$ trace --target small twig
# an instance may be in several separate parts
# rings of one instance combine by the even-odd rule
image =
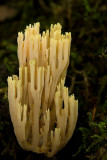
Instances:
[[[31,160],[32,156],[31,153],[30,156],[29,154],[25,160]]]
[[[69,90],[69,93],[70,95],[73,91],[75,83],[75,77],[76,79],[75,74],[71,79],[71,83],[72,83]]]
[[[8,150],[10,146],[10,144],[9,142],[7,146],[1,153],[2,157]]]
[[[96,112],[96,106],[95,103],[93,108],[92,115],[92,120],[94,120]]]
[[[48,12],[52,11],[48,8],[50,7],[47,7],[47,6],[44,1],[45,0],[39,0],[39,3],[42,8],[47,12]]]
[[[84,70],[83,75],[85,84],[84,82],[85,86],[86,94],[86,97],[85,95],[87,101],[89,94],[88,85],[89,87],[88,78]]]
[[[72,9],[71,4],[71,0],[67,0],[66,3],[67,7],[66,8],[67,13],[67,17],[69,24],[70,28],[72,23],[70,22],[72,22],[71,17],[71,11],[72,11],[71,7]]]

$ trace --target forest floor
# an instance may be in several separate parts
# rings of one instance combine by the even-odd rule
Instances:
[[[107,160],[107,0],[98,0],[95,2],[92,0],[85,0],[81,1],[69,0],[50,1],[38,0],[36,1],[32,0],[28,2],[19,0],[18,1],[12,0],[10,1],[6,0],[0,2],[0,160],[35,160],[33,159],[41,160],[45,160],[49,159],[43,155],[38,155],[38,154],[22,150],[17,141],[15,136],[9,113],[9,107],[7,93],[7,77],[13,74],[18,75],[18,69],[19,67],[17,55],[17,33],[20,31],[24,31],[25,26],[29,24],[33,24],[39,21],[41,25],[41,31],[48,29],[51,23],[54,24],[60,22],[63,28],[63,32],[67,31],[72,33],[72,41],[70,58],[70,62],[67,73],[66,84],[65,84],[69,89],[69,94],[75,94],[76,98],[79,102],[79,113],[77,125],[73,136],[67,145],[59,152],[55,156],[50,159],[54,160],[65,160],[69,155],[69,159],[74,160],[89,160]]]

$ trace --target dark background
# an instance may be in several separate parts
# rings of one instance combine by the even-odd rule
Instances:
[[[56,160],[63,160],[68,159],[67,157],[68,155],[70,160],[77,160],[75,159],[83,160],[87,159],[96,160],[107,160],[107,1],[105,0],[60,0],[18,0],[0,0],[0,160],[45,160],[49,159]],[[69,95],[74,93],[79,102],[79,115],[77,125],[73,136],[69,142],[64,149],[59,152],[53,158],[48,158],[43,155],[38,155],[38,154],[22,150],[18,143],[14,134],[13,127],[10,119],[8,102],[7,93],[7,77],[13,74],[18,74],[17,44],[17,35],[18,31],[23,31],[27,24],[33,24],[36,22],[40,22],[41,28],[41,32],[44,30],[49,29],[50,25],[55,23],[60,22],[63,28],[62,33],[70,31],[72,34],[72,41],[70,58],[70,62],[67,74],[66,84],[69,88]]]

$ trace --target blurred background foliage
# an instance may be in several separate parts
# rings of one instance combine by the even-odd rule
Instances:
[[[50,159],[60,160],[64,160],[68,156],[73,160],[77,159],[82,160],[86,159],[97,160],[107,160],[107,0],[99,0],[95,1],[91,0],[57,0],[14,0],[0,0],[0,159],[3,160],[16,160],[20,159],[31,160],[36,159],[40,160],[44,160],[49,159],[42,155],[38,155],[30,152],[23,151],[18,144],[15,136],[10,118],[8,105],[7,92],[7,77],[13,74],[18,74],[17,44],[17,35],[18,31],[24,31],[25,26],[29,24],[33,24],[39,21],[41,25],[41,31],[48,29],[50,25],[55,23],[60,22],[63,28],[62,32],[68,31],[72,32],[72,41],[70,58],[70,62],[67,74],[66,84],[69,88],[69,95],[74,93],[79,102],[79,114],[77,126],[73,136],[65,148],[52,158]]]

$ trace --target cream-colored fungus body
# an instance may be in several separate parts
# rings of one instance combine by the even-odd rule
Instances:
[[[15,75],[8,77],[8,92],[9,106],[11,118],[14,127],[14,131],[16,136],[19,143],[23,149],[32,151],[38,153],[43,153],[50,157],[57,153],[61,148],[63,148],[72,136],[74,130],[76,125],[78,114],[78,101],[74,99],[74,95],[68,96],[68,89],[64,85],[66,74],[67,69],[69,62],[70,49],[71,39],[71,34],[69,33],[61,34],[61,26],[58,22],[56,25],[51,25],[50,32],[48,30],[41,35],[39,32],[40,23],[37,23],[32,26],[30,25],[26,27],[24,35],[21,31],[18,34],[18,47],[19,71],[19,78]]]

